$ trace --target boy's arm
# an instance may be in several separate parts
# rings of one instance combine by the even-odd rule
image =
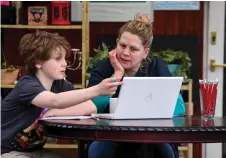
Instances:
[[[78,90],[74,90],[66,92],[64,92],[56,94],[48,91],[44,91],[39,94],[33,99],[31,103],[34,105],[44,108],[54,108],[61,109],[69,107],[74,105],[79,104],[86,101],[91,99],[92,98],[103,95],[108,95],[114,93],[115,93],[116,87],[117,86],[122,84],[122,82],[112,82],[113,80],[112,78],[110,78],[103,80],[101,83],[95,86],[93,86],[89,88]],[[119,80],[118,79],[118,78],[114,78],[114,80]]]
[[[68,108],[60,109],[50,109],[46,111],[42,117],[57,116],[72,116],[89,115],[97,112],[96,106],[94,105],[92,101],[89,100],[87,101],[77,105],[72,106]],[[58,93],[61,92],[70,91],[75,89],[75,87],[70,83],[64,80],[60,80],[62,81],[56,81],[54,85],[53,91]]]
[[[44,91],[39,94],[33,99],[31,103],[39,107],[46,108],[54,108],[61,109],[69,107],[86,101],[92,98],[96,97],[100,95],[100,93],[97,86],[92,86],[94,87],[86,88],[88,89],[75,90],[64,92],[63,92],[56,94],[52,92],[48,91]]]
[[[63,109],[51,109],[46,112],[43,116],[43,117],[56,116],[74,116],[89,115],[93,113],[96,113],[97,111],[97,109],[95,105],[92,101],[89,100],[87,101],[77,105],[75,105],[71,107]]]
[[[103,112],[105,108],[106,108],[109,103],[109,98],[111,98],[111,96],[100,96],[87,101],[77,105],[75,105],[71,107],[63,109],[51,109],[46,112],[43,116],[43,117],[56,116],[74,116],[87,115],[91,115],[93,113],[98,113]]]

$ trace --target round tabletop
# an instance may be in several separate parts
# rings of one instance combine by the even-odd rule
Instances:
[[[137,120],[106,120],[102,119],[98,120],[93,119],[77,120],[40,120],[39,123],[45,127],[45,130],[48,136],[52,137],[61,138],[79,139],[88,140],[107,140],[114,141],[137,142],[150,142],[191,142],[222,142],[226,141],[226,119],[224,118],[216,117],[210,120],[205,120],[201,117],[188,116],[186,117],[175,117],[171,119],[159,119]]]

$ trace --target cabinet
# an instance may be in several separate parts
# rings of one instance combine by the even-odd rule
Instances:
[[[88,3],[90,2],[84,1],[82,3],[82,24],[80,25],[45,25],[41,26],[25,25],[1,25],[1,29],[37,29],[68,29],[66,30],[74,29],[78,29],[82,31],[82,76],[82,80],[81,84],[76,85],[77,88],[84,88],[85,86],[85,81],[86,65],[87,57],[89,54],[89,19]],[[14,85],[1,85],[1,88],[14,88]]]

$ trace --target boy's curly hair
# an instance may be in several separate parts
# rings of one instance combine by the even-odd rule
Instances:
[[[35,65],[37,61],[45,61],[50,59],[51,57],[51,52],[55,49],[59,47],[65,49],[67,57],[69,55],[71,51],[71,47],[69,42],[63,37],[56,33],[51,33],[44,31],[40,31],[38,32],[24,35],[20,41],[19,49],[22,56],[24,60],[25,68],[26,73],[30,74],[34,74],[36,73],[36,69]]]

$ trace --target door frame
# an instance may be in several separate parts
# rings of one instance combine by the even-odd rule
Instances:
[[[223,105],[225,105],[226,105],[226,68],[224,68],[223,71],[223,82],[224,80],[223,87]],[[222,149],[223,150],[222,153],[222,158],[226,158],[226,143],[224,143]],[[225,42],[226,40],[226,1],[225,4],[225,21],[224,36],[224,40]],[[226,43],[224,42],[224,63],[226,63]],[[225,118],[226,114],[226,107],[224,106],[223,107],[223,115]],[[224,154],[225,152],[225,156]]]
[[[223,115],[223,83],[225,76],[224,78],[222,73],[226,71],[221,68],[217,68],[215,72],[211,72],[210,69],[210,59],[212,58],[216,60],[216,62],[220,64],[224,62],[226,57],[224,55],[226,50],[225,47],[225,33],[226,35],[225,28],[225,22],[226,17],[225,10],[225,2],[220,1],[216,2],[217,1],[211,1],[209,2],[205,1],[204,4],[204,18],[203,47],[203,78],[212,79],[216,79],[217,77],[219,82],[218,87],[218,92],[215,115],[218,117],[222,117]],[[202,157],[205,158],[222,158],[222,144],[220,143],[207,143],[202,145]],[[214,45],[211,44],[211,31],[216,31],[217,33],[216,44]]]

